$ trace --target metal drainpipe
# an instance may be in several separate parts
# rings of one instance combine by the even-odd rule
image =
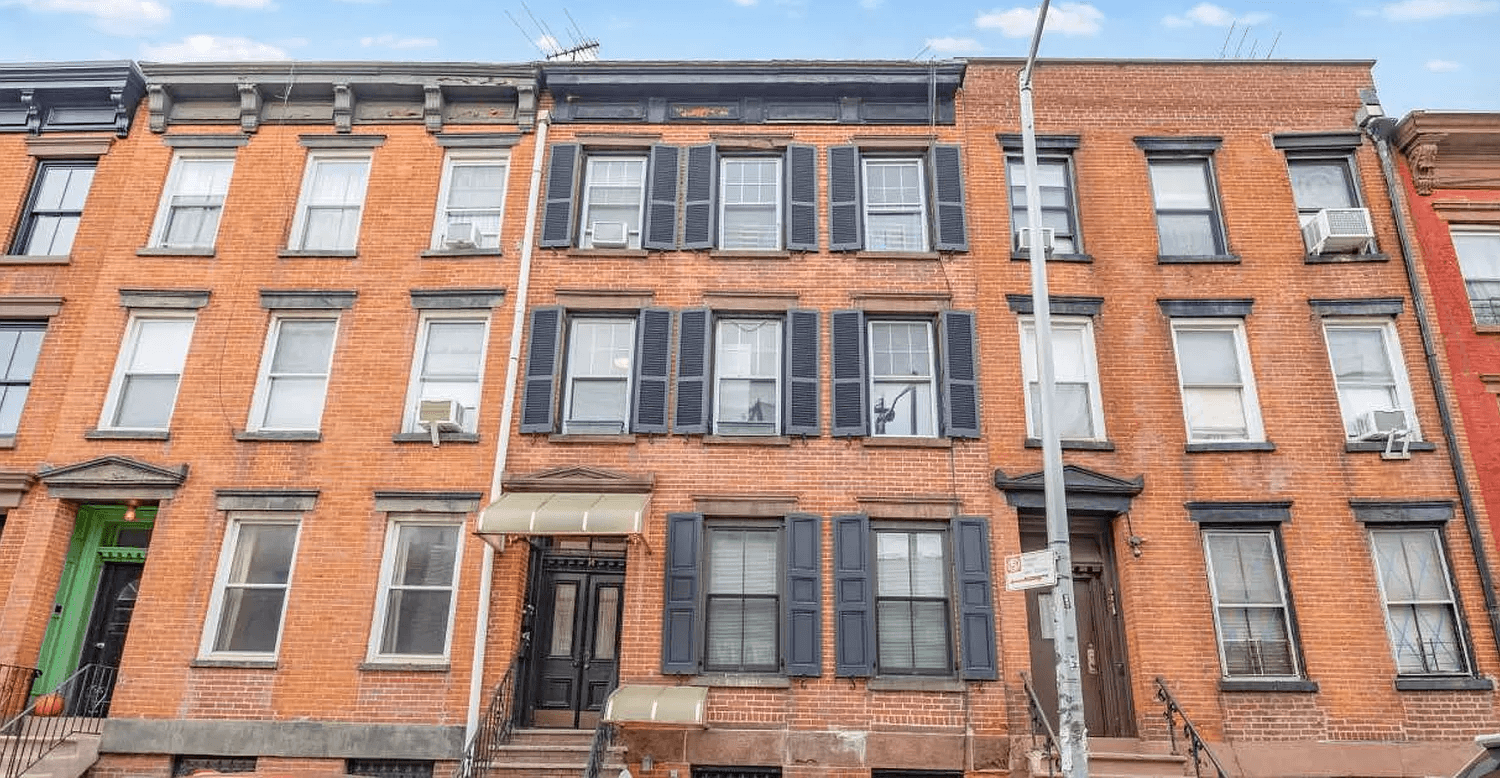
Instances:
[[[1460,500],[1467,532],[1480,579],[1487,617],[1496,647],[1500,650],[1500,610],[1474,504],[1446,395],[1446,390],[1439,371],[1437,353],[1420,286],[1401,204],[1404,200],[1402,184],[1394,164],[1390,148],[1390,139],[1396,129],[1396,120],[1382,116],[1366,116],[1361,123],[1361,128],[1373,141],[1381,163],[1415,314],[1422,342],[1427,367]]]
[[[544,151],[550,120],[550,112],[543,110],[538,112],[525,225],[515,294],[501,418],[497,433],[498,439],[489,496],[492,502],[501,495],[502,479],[508,452],[518,379],[521,341],[524,328],[532,260],[535,244],[535,231]],[[483,670],[486,657],[491,593],[495,560],[495,548],[485,541],[476,620],[476,629],[464,742],[467,746],[478,729],[483,692]]]

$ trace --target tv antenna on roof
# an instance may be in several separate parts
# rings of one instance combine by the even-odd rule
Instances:
[[[1219,58],[1224,59],[1229,58],[1240,59],[1242,50],[1252,25],[1246,25],[1240,28],[1240,38],[1232,55],[1227,54],[1229,45],[1239,21],[1232,22],[1220,51]],[[1242,58],[1249,59],[1256,59],[1256,50],[1259,45],[1259,39],[1252,39],[1249,53]],[[1270,59],[1281,36],[1279,30],[1263,58]]]
[[[584,34],[564,7],[563,12],[570,26],[565,30],[569,39],[565,42],[555,35],[548,25],[536,17],[526,3],[522,1],[521,5],[535,30],[528,30],[507,10],[506,15],[523,35],[540,51],[546,61],[570,61],[574,62],[593,61],[599,59],[599,41]]]

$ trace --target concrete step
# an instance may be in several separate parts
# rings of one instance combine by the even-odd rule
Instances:
[[[517,728],[513,730],[507,745],[572,745],[581,744],[586,750],[592,742],[594,733],[592,729]]]
[[[97,761],[100,736],[96,734],[74,733],[47,754],[29,769],[22,773],[23,778],[79,778]]]

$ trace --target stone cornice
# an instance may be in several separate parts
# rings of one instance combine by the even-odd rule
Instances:
[[[1434,189],[1463,188],[1500,188],[1500,112],[1415,111],[1409,114],[1397,126],[1394,142],[1410,163],[1415,188],[1419,195],[1430,195]]]
[[[0,63],[0,132],[25,132],[34,134],[52,132],[110,131],[121,137],[127,135],[135,109],[145,90],[145,82],[141,70],[131,61],[100,61],[5,65]]]

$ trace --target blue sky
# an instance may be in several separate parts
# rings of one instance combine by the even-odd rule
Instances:
[[[529,1],[531,13],[517,0],[0,0],[0,60],[50,61],[124,58],[163,61],[258,59],[524,61],[540,58],[539,46],[573,43],[577,32],[601,42],[601,56],[610,59],[901,59],[974,56],[1024,57],[1038,6],[1003,0],[685,0],[632,3],[608,0]],[[1398,116],[1416,108],[1500,110],[1500,70],[1494,63],[1494,42],[1500,35],[1500,0],[1306,0],[1229,2],[1092,0],[1053,3],[1041,52],[1044,57],[1220,58],[1241,57],[1375,59],[1377,85],[1388,113]]]

